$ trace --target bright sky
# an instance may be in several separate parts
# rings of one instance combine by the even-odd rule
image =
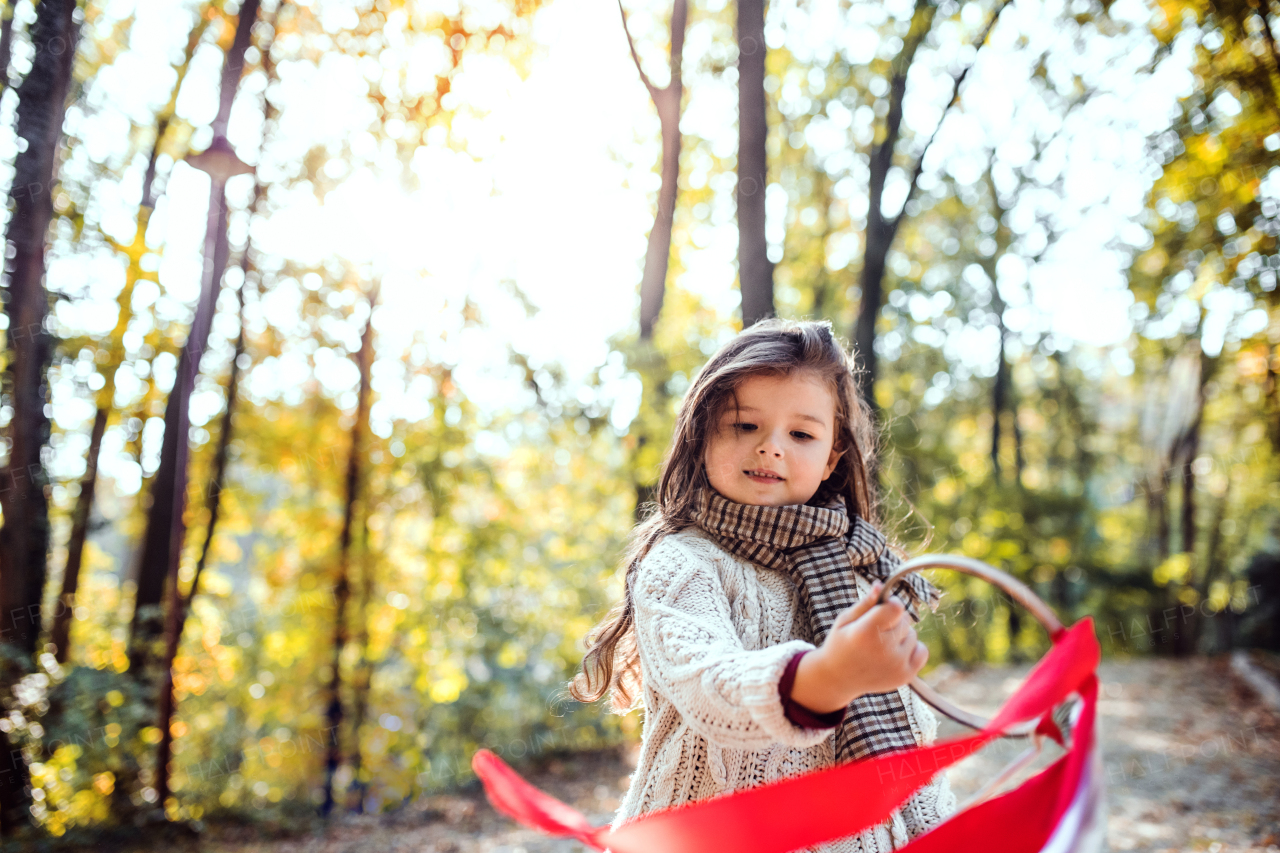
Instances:
[[[342,163],[332,165],[345,184],[319,204],[308,190],[272,196],[279,210],[254,228],[256,249],[308,263],[336,254],[383,277],[383,304],[375,318],[379,349],[391,363],[416,334],[455,330],[431,355],[456,364],[469,392],[482,406],[505,407],[524,398],[508,364],[508,346],[581,376],[605,362],[608,338],[634,323],[637,284],[657,187],[658,125],[628,54],[616,6],[609,0],[550,0],[531,27],[537,49],[524,80],[503,62],[483,57],[469,63],[455,90],[484,115],[454,124],[469,146],[467,155],[429,144],[413,160],[423,188],[412,194],[367,167],[347,174]],[[1117,0],[1111,14],[1134,27],[1135,35],[1089,41],[1082,55],[1054,18],[1062,13],[1060,0],[1018,0],[1006,12],[966,86],[963,113],[949,117],[926,164],[925,191],[944,168],[961,181],[978,181],[990,147],[997,148],[998,179],[1028,160],[1035,137],[1059,122],[1033,94],[1027,57],[1051,44],[1057,56],[1050,74],[1080,73],[1106,90],[1073,116],[1041,159],[1045,182],[1061,178],[1062,193],[1027,197],[1014,219],[1030,222],[1038,208],[1053,210],[1062,233],[1039,265],[1002,264],[998,286],[1014,312],[1010,324],[1092,344],[1111,345],[1128,336],[1130,299],[1122,276],[1130,247],[1145,238],[1135,223],[1153,174],[1144,157],[1144,139],[1167,125],[1170,108],[1192,81],[1178,61],[1151,77],[1134,73],[1150,57],[1151,45],[1141,26],[1151,11],[1138,0]],[[66,168],[84,168],[85,158],[122,165],[131,121],[145,127],[173,84],[167,52],[185,42],[190,0],[108,0],[106,22],[136,13],[131,49],[101,72],[69,126],[89,141]],[[267,180],[316,144],[342,142],[376,164],[379,143],[365,132],[371,119],[362,64],[333,52],[318,65],[281,63],[282,125],[260,170]],[[165,246],[159,273],[164,291],[143,285],[133,304],[176,318],[189,311],[198,288],[208,191],[207,177],[179,162],[154,217],[149,242]],[[866,59],[886,49],[873,30],[885,14],[909,15],[906,0],[841,8],[837,0],[774,0],[767,38],[803,59],[829,57],[837,44]],[[736,90],[730,76],[713,77],[694,68],[700,55],[732,37],[695,11],[686,52],[688,107],[681,127],[724,155],[736,148]],[[688,175],[721,190],[680,283],[733,316],[736,234],[728,176]],[[123,281],[118,257],[83,250],[54,259],[49,285],[87,300],[60,303],[58,316],[67,327],[101,332],[115,323],[111,304]],[[926,129],[936,121],[954,69],[970,55],[963,50],[921,62],[910,80],[907,122]],[[209,45],[199,50],[178,113],[197,126],[196,148],[207,142],[222,55]],[[121,185],[98,190],[92,204],[110,234],[131,239],[143,162],[135,157]],[[237,101],[229,136],[246,160],[258,159],[262,77],[249,76]],[[631,22],[648,71],[660,86],[665,80],[663,45],[668,4],[636,7]],[[848,128],[868,118],[854,114],[813,122],[806,141],[834,170],[848,155]],[[251,392],[290,399],[303,361],[295,352],[253,373]],[[374,374],[382,400],[374,421],[421,410],[389,363]],[[278,285],[252,320],[291,325],[304,282]],[[55,418],[67,430],[88,424],[93,408],[65,382],[56,394]],[[427,79],[441,57],[403,51],[388,58]],[[457,310],[466,296],[479,304],[486,327],[458,331]],[[787,194],[770,189],[770,240],[779,242]],[[193,423],[201,424],[221,407],[219,393],[208,391],[193,401]],[[355,385],[354,368],[337,358],[326,380],[339,392]],[[253,181],[246,175],[227,186],[233,205],[246,205]],[[971,2],[961,17],[969,37],[981,27],[985,12]],[[505,282],[515,282],[540,310],[528,318]],[[215,326],[214,351],[227,352],[234,322]],[[855,203],[866,187],[848,179],[836,190]],[[321,17],[342,18],[345,4],[329,0]],[[0,119],[12,116],[14,94],[7,91]],[[243,215],[232,220],[233,239],[243,240]],[[104,457],[104,474],[131,480]],[[0,141],[0,153],[12,157],[12,132]],[[18,20],[31,16],[30,0],[19,0]],[[624,399],[618,417],[624,425],[634,404]],[[990,355],[981,347],[960,357],[981,360]],[[70,471],[78,445],[70,441],[65,456]],[[716,12],[726,0],[707,0],[699,7]]]

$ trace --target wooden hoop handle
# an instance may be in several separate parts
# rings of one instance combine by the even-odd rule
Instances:
[[[1006,592],[1013,600],[1030,612],[1052,637],[1063,630],[1063,625],[1049,606],[1024,584],[1007,573],[979,560],[958,555],[943,554],[917,557],[906,562],[884,582],[877,603],[884,603],[893,590],[911,574],[929,568],[947,568],[982,579]],[[911,688],[927,703],[949,718],[963,725],[976,729],[985,729],[991,720],[960,708],[941,696],[920,678],[915,676],[910,683]],[[1002,737],[1025,737],[1034,731],[1037,721],[1031,720],[1010,727]]]

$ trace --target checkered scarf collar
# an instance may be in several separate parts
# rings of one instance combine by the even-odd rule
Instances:
[[[710,488],[705,488],[694,512],[695,522],[732,554],[750,562],[788,574],[804,597],[815,640],[820,644],[836,614],[857,600],[854,573],[860,574],[870,583],[886,580],[902,564],[882,532],[855,513],[851,521],[842,496],[837,495],[823,505],[754,506],[732,502]],[[917,620],[921,604],[933,610],[940,597],[938,589],[915,573],[907,578],[901,599]],[[832,611],[831,606],[838,603],[842,606]]]
[[[823,642],[835,617],[859,599],[855,574],[861,574],[868,583],[887,579],[902,563],[879,530],[854,513],[851,521],[840,495],[822,505],[762,506],[744,505],[729,500],[707,487],[694,510],[695,522],[731,554],[762,567],[786,573],[795,585],[807,617],[808,637],[816,646]],[[899,691],[861,696],[850,705],[834,736],[837,761],[853,760],[916,746],[914,713],[907,708],[907,687]],[[911,575],[897,593],[915,619],[920,605],[935,608],[940,596],[936,588],[918,575]]]

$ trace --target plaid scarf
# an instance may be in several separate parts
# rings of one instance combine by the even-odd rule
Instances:
[[[726,550],[740,558],[766,568],[786,573],[795,585],[808,618],[808,640],[821,646],[836,615],[859,600],[855,572],[871,583],[886,580],[903,562],[887,545],[886,536],[855,513],[851,522],[842,497],[837,496],[825,505],[758,506],[735,503],[707,488],[695,510],[695,521]],[[837,761],[853,760],[916,746],[902,694],[897,691],[861,696],[850,705],[836,734],[835,755]],[[919,605],[935,608],[941,593],[921,576],[913,574],[894,593],[917,621]]]

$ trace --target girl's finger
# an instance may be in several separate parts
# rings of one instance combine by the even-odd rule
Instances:
[[[888,630],[897,627],[906,611],[901,602],[896,599],[890,599],[874,609],[872,617],[880,630]]]
[[[904,656],[907,652],[905,645],[907,637],[904,627],[899,623],[882,633],[890,648],[894,649],[896,653]]]
[[[918,673],[928,660],[929,654],[928,648],[923,642],[917,641],[914,649],[908,661],[912,673]]]
[[[872,587],[869,593],[837,615],[832,625],[832,630],[856,620],[874,607],[882,584],[877,581]]]
[[[884,646],[897,656],[904,657],[908,653],[905,647],[907,627],[900,621],[878,629],[878,635]]]

